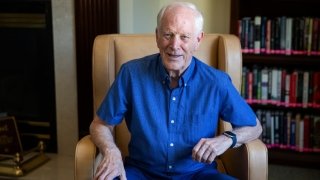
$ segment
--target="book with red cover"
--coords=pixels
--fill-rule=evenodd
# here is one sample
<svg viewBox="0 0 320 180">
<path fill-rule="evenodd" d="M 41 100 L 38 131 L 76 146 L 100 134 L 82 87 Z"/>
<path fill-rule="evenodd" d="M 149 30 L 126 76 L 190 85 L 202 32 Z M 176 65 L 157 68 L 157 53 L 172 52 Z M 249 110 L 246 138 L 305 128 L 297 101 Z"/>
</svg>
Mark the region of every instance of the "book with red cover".
<svg viewBox="0 0 320 180">
<path fill-rule="evenodd" d="M 315 18 L 313 19 L 312 34 L 312 40 L 311 51 L 311 55 L 318 55 L 318 45 L 319 31 L 319 27 L 320 23 L 319 22 L 319 18 Z"/>
<path fill-rule="evenodd" d="M 297 99 L 297 85 L 298 75 L 298 71 L 294 71 L 291 75 L 290 84 L 289 101 L 291 107 L 296 107 Z"/>
</svg>

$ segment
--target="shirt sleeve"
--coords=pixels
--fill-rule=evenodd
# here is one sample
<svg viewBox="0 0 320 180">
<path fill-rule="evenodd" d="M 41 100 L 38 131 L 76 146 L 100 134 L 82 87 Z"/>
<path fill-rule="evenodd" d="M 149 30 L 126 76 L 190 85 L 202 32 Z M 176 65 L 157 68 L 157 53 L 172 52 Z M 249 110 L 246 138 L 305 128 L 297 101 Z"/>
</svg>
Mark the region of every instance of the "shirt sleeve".
<svg viewBox="0 0 320 180">
<path fill-rule="evenodd" d="M 129 85 L 129 72 L 125 65 L 122 65 L 116 77 L 116 78 L 108 91 L 105 97 L 97 111 L 97 115 L 108 124 L 111 125 L 115 125 L 120 124 L 128 109 Z"/>
<path fill-rule="evenodd" d="M 252 109 L 242 97 L 231 82 L 231 78 L 227 75 L 226 75 L 221 84 L 223 85 L 221 95 L 222 93 L 221 104 L 221 111 L 220 115 L 222 119 L 226 121 L 231 123 L 233 127 L 248 126 L 255 126 L 256 124 L 256 116 Z"/>
</svg>

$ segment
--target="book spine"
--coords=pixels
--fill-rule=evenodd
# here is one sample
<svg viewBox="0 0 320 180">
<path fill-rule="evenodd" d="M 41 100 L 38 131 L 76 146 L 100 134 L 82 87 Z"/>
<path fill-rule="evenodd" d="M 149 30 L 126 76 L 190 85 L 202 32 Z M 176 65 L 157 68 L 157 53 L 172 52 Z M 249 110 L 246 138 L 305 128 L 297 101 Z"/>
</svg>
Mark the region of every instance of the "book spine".
<svg viewBox="0 0 320 180">
<path fill-rule="evenodd" d="M 302 97 L 302 105 L 305 109 L 306 108 L 308 107 L 309 97 L 309 73 L 310 72 L 306 71 L 304 72 L 303 73 L 303 86 L 302 90 L 303 88 Z"/>
<path fill-rule="evenodd" d="M 287 108 L 290 104 L 290 94 L 291 88 L 290 90 L 291 84 L 291 74 L 287 74 L 286 76 L 285 85 L 285 106 L 287 106 Z"/>
<path fill-rule="evenodd" d="M 286 21 L 286 27 L 285 42 L 285 54 L 287 55 L 291 55 L 292 51 L 292 20 L 294 19 L 290 18 L 287 18 Z"/>
<path fill-rule="evenodd" d="M 261 42 L 261 16 L 255 16 L 254 21 L 254 54 L 260 54 Z"/>
<path fill-rule="evenodd" d="M 319 18 L 315 18 L 313 19 L 312 34 L 312 40 L 311 55 L 317 55 L 318 51 L 318 45 L 317 41 L 318 43 L 319 33 Z"/>
<path fill-rule="evenodd" d="M 320 72 L 314 72 L 313 75 L 313 107 L 315 108 L 319 108 L 320 106 Z"/>
<path fill-rule="evenodd" d="M 299 72 L 295 71 L 291 74 L 290 85 L 290 92 L 289 99 L 290 97 L 289 103 L 290 103 L 289 105 L 293 107 L 296 107 L 297 99 L 297 85 L 298 73 Z"/>
<path fill-rule="evenodd" d="M 266 54 L 271 54 L 271 21 L 272 23 L 271 19 L 268 19 L 266 25 Z"/>
<path fill-rule="evenodd" d="M 266 44 L 267 28 L 267 18 L 266 16 L 262 16 L 261 19 L 261 27 L 260 32 L 261 30 L 261 35 L 260 38 L 261 36 L 260 44 L 261 42 L 260 52 L 264 54 L 266 53 Z"/>
<path fill-rule="evenodd" d="M 316 152 L 320 152 L 320 116 L 314 116 L 313 121 L 313 151 Z"/>
<path fill-rule="evenodd" d="M 283 16 L 280 19 L 280 54 L 286 54 L 286 21 L 287 17 Z"/>
<path fill-rule="evenodd" d="M 264 103 L 262 104 L 267 103 L 268 97 L 268 85 L 269 77 L 268 70 L 269 69 L 266 68 L 262 69 L 261 74 L 261 102 Z"/>
<path fill-rule="evenodd" d="M 297 81 L 296 90 L 297 88 L 296 99 L 296 106 L 298 107 L 302 107 L 303 97 L 303 81 L 304 75 L 302 71 L 298 71 L 297 78 L 298 78 Z"/>
<path fill-rule="evenodd" d="M 310 136 L 311 138 L 310 134 L 311 136 L 310 132 L 311 134 L 310 129 L 310 117 L 309 115 L 305 115 L 303 119 L 304 123 L 303 137 L 304 141 L 303 147 L 304 151 L 310 151 Z"/>
<path fill-rule="evenodd" d="M 312 49 L 312 44 L 313 28 L 313 18 L 309 18 L 308 32 L 306 33 L 308 33 L 307 44 L 307 55 L 311 55 Z"/>
</svg>

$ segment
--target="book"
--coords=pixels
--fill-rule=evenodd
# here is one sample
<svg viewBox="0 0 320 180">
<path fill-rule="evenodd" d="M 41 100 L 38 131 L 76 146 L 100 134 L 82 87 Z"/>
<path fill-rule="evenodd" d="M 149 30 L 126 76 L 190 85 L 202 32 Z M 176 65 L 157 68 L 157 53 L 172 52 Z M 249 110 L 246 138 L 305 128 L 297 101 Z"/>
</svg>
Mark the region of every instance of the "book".
<svg viewBox="0 0 320 180">
<path fill-rule="evenodd" d="M 254 53 L 254 21 L 250 19 L 249 24 L 248 40 L 248 53 Z"/>
<path fill-rule="evenodd" d="M 293 19 L 291 17 L 287 17 L 289 18 L 286 18 L 286 26 L 285 41 L 285 54 L 287 55 L 291 55 L 292 51 L 292 23 Z"/>
<path fill-rule="evenodd" d="M 280 121 L 281 117 L 280 117 L 281 115 L 279 111 L 275 111 L 274 116 L 274 145 L 275 147 L 279 147 L 280 143 L 280 135 L 281 137 L 280 130 Z"/>
<path fill-rule="evenodd" d="M 313 151 L 318 152 L 320 152 L 320 116 L 314 116 L 313 123 Z"/>
<path fill-rule="evenodd" d="M 306 151 L 311 151 L 311 145 L 310 140 L 311 138 L 310 123 L 311 120 L 309 115 L 305 115 L 303 119 L 304 123 L 303 136 L 303 150 Z"/>
<path fill-rule="evenodd" d="M 275 68 L 272 68 L 271 73 L 271 100 L 273 104 L 276 104 L 279 99 L 278 97 L 279 97 L 278 87 L 279 83 L 278 85 L 279 70 Z"/>
<path fill-rule="evenodd" d="M 320 23 L 319 22 L 319 18 L 314 18 L 313 21 L 312 32 L 312 36 L 311 55 L 318 55 L 318 45 L 319 31 L 319 27 Z"/>
<path fill-rule="evenodd" d="M 290 90 L 291 84 L 291 74 L 286 74 L 285 87 L 285 105 L 287 108 L 290 104 L 290 94 L 291 88 Z"/>
<path fill-rule="evenodd" d="M 297 99 L 297 85 L 298 75 L 298 71 L 294 70 L 296 71 L 293 71 L 290 77 L 290 85 L 289 100 L 289 105 L 293 107 L 296 107 Z"/>
<path fill-rule="evenodd" d="M 295 146 L 294 148 L 298 151 L 303 151 L 303 121 L 301 119 L 301 114 L 299 113 L 295 115 L 295 127 L 296 125 L 295 130 Z"/>
<path fill-rule="evenodd" d="M 269 110 L 268 109 L 265 113 L 266 128 L 265 143 L 268 144 L 269 148 L 272 142 L 271 143 L 271 139 L 273 129 L 272 127 L 273 123 L 271 119 L 272 115 L 271 116 L 271 111 Z"/>
<path fill-rule="evenodd" d="M 260 53 L 264 53 L 262 54 L 266 53 L 266 44 L 267 28 L 267 18 L 266 16 L 262 16 L 261 19 L 261 26 L 260 30 L 261 34 L 260 38 L 261 36 L 260 45 L 261 43 L 260 49 Z"/>
<path fill-rule="evenodd" d="M 252 99 L 253 94 L 252 96 L 253 92 L 253 75 L 252 71 L 248 71 L 250 72 L 247 72 L 247 82 L 248 80 L 247 87 L 247 92 L 248 94 L 247 99 L 249 103 L 253 103 L 252 102 L 253 97 Z"/>
<path fill-rule="evenodd" d="M 254 103 L 257 103 L 259 99 L 260 87 L 261 87 L 260 82 L 261 84 L 260 75 L 260 71 L 257 65 L 254 65 L 252 68 L 253 83 L 252 90 L 253 91 L 252 94 L 252 98 Z"/>
<path fill-rule="evenodd" d="M 281 22 L 280 17 L 278 17 L 274 19 L 274 30 L 273 28 L 274 32 L 274 54 L 281 54 L 281 46 L 280 48 L 281 42 L 281 24 L 280 24 Z"/>
<path fill-rule="evenodd" d="M 290 135 L 290 149 L 295 149 L 296 143 L 296 121 L 295 119 L 291 119 L 290 123 L 289 127 L 290 125 L 290 131 L 289 129 L 290 133 L 289 131 Z"/>
<path fill-rule="evenodd" d="M 309 39 L 309 33 L 310 23 L 310 19 L 311 18 L 307 17 L 302 18 L 304 19 L 304 28 L 303 39 L 304 37 L 303 42 L 303 54 L 307 54 L 308 53 Z"/>
<path fill-rule="evenodd" d="M 249 51 L 249 35 L 250 37 L 249 33 L 250 25 L 251 18 L 249 17 L 245 17 L 241 19 L 243 20 L 242 21 L 241 28 L 242 28 L 241 33 L 242 51 L 244 53 L 248 53 Z"/>
<path fill-rule="evenodd" d="M 286 88 L 286 81 L 287 71 L 286 69 L 282 69 L 281 76 L 281 83 L 280 87 L 281 91 L 280 94 L 281 92 L 280 97 L 280 102 L 281 102 L 280 104 L 284 106 L 285 106 L 285 102 Z"/>
<path fill-rule="evenodd" d="M 315 108 L 319 108 L 320 106 L 320 72 L 318 71 L 319 72 L 314 72 L 313 75 L 313 107 Z"/>
<path fill-rule="evenodd" d="M 285 16 L 281 16 L 279 20 L 280 20 L 280 26 L 279 24 L 280 28 L 279 26 L 280 30 L 280 54 L 286 54 L 286 27 L 287 21 L 286 23 L 287 19 L 286 21 L 287 17 Z"/>
<path fill-rule="evenodd" d="M 302 107 L 303 95 L 303 81 L 304 75 L 302 71 L 297 71 L 297 75 L 296 88 L 296 106 L 298 107 Z"/>
<path fill-rule="evenodd" d="M 245 99 L 247 99 L 247 76 L 248 68 L 244 66 L 242 69 L 242 75 L 241 90 L 241 96 Z"/>
<path fill-rule="evenodd" d="M 312 49 L 312 44 L 313 28 L 313 18 L 309 18 L 311 17 L 307 18 L 309 19 L 307 30 L 308 30 L 307 33 L 307 44 L 306 42 L 307 46 L 307 55 L 311 55 Z"/>
<path fill-rule="evenodd" d="M 254 19 L 254 33 L 253 31 L 254 35 L 254 54 L 260 54 L 261 42 L 261 16 L 255 16 Z"/>
<path fill-rule="evenodd" d="M 266 54 L 271 54 L 271 28 L 272 30 L 271 25 L 271 21 L 272 23 L 271 19 L 268 19 L 266 25 L 266 41 L 265 39 L 266 43 L 265 42 L 266 50 Z"/>
<path fill-rule="evenodd" d="M 284 147 L 286 148 L 290 148 L 292 136 L 291 129 L 292 123 L 290 122 L 294 121 L 292 119 L 292 113 L 290 112 L 288 112 L 286 118 L 286 136 L 285 134 L 286 138 L 286 143 Z"/>
<path fill-rule="evenodd" d="M 263 104 L 267 103 L 268 99 L 268 91 L 269 75 L 268 70 L 266 67 L 261 70 L 261 103 Z"/>
<path fill-rule="evenodd" d="M 308 107 L 309 97 L 309 73 L 308 71 L 304 71 L 303 73 L 302 94 L 302 107 L 306 108 Z"/>
</svg>

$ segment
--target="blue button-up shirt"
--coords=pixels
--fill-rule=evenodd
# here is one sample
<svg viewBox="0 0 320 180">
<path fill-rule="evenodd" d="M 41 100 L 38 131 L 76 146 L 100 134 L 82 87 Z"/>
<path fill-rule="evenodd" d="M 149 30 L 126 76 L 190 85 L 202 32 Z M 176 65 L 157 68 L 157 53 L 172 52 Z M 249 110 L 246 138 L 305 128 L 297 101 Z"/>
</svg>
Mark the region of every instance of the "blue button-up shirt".
<svg viewBox="0 0 320 180">
<path fill-rule="evenodd" d="M 139 59 L 130 61 L 123 64 L 114 82 L 108 92 L 97 113 L 100 118 L 104 120 L 107 124 L 116 125 L 120 123 L 124 116 L 131 135 L 131 140 L 129 144 L 129 156 L 126 163 L 136 166 L 147 171 L 162 173 L 183 173 L 197 170 L 206 165 L 192 160 L 192 150 L 201 138 L 210 138 L 215 136 L 219 118 L 229 122 L 234 126 L 252 126 L 256 125 L 256 116 L 234 87 L 228 75 L 225 73 L 209 66 L 194 57 L 189 67 L 183 74 L 179 80 L 179 86 L 173 89 L 169 87 L 170 79 L 163 65 L 159 54 L 155 54 Z"/>
</svg>

